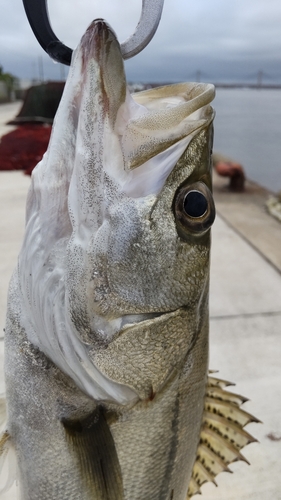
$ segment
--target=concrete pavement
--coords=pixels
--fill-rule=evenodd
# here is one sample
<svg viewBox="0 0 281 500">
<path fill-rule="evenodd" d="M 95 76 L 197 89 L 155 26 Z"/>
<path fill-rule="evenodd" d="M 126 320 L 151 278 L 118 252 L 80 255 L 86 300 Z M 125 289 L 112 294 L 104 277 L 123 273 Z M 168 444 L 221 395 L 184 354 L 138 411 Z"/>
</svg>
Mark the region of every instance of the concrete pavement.
<svg viewBox="0 0 281 500">
<path fill-rule="evenodd" d="M 22 101 L 16 101 L 18 102 L 2 104 L 0 106 L 0 137 L 5 134 L 17 128 L 16 126 L 12 125 L 8 125 L 5 123 L 16 117 L 22 106 Z"/>
<path fill-rule="evenodd" d="M 247 183 L 245 194 L 230 194 L 225 187 L 226 180 L 215 177 L 214 190 L 218 215 L 213 228 L 213 238 L 211 272 L 210 313 L 210 368 L 219 370 L 220 377 L 236 382 L 234 390 L 252 400 L 243 405 L 245 409 L 260 419 L 264 424 L 251 424 L 246 428 L 261 442 L 251 444 L 242 451 L 252 466 L 238 462 L 230 467 L 236 474 L 221 473 L 217 478 L 218 489 L 212 483 L 202 486 L 202 497 L 195 496 L 195 500 L 281 500 L 281 477 L 280 473 L 281 451 L 281 365 L 280 361 L 281 347 L 281 225 L 267 214 L 263 205 L 268 193 L 252 183 Z M 0 297 L 0 321 L 1 331 L 5 321 L 6 295 L 9 279 L 15 265 L 24 230 L 24 206 L 30 178 L 18 172 L 0 172 L 0 270 L 1 274 Z M 1 497 L 5 500 L 14 500 L 16 493 L 14 489 Z M 0 346 L 0 372 L 2 375 L 3 350 L 1 341 Z M 0 105 L 0 131 L 1 127 L 1 109 Z"/>
</svg>

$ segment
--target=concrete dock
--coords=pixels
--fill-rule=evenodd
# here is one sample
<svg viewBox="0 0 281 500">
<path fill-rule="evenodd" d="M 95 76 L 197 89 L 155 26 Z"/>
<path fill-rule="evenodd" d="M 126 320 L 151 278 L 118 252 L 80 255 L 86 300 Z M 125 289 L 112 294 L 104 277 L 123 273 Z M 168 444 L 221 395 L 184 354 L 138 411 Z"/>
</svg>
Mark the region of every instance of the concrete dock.
<svg viewBox="0 0 281 500">
<path fill-rule="evenodd" d="M 234 474 L 221 473 L 216 479 L 218 488 L 211 484 L 203 484 L 201 496 L 193 497 L 203 500 L 281 500 L 281 318 L 281 224 L 266 212 L 264 205 L 269 193 L 252 182 L 246 181 L 246 191 L 240 194 L 228 193 L 225 179 L 214 177 L 214 190 L 217 214 L 212 234 L 211 290 L 210 297 L 210 368 L 219 370 L 218 376 L 236 383 L 235 391 L 251 399 L 242 407 L 261 420 L 264 424 L 250 424 L 246 429 L 260 441 L 250 445 L 242 451 L 251 465 L 239 461 L 230 467 Z M 9 279 L 15 266 L 24 230 L 25 197 L 31 180 L 20 171 L 12 172 L 0 172 L 0 271 L 1 275 L 0 296 L 0 326 L 2 332 L 5 322 L 6 298 Z M 2 123 L 15 116 L 19 104 L 0 106 L 0 134 L 9 131 Z M 3 341 L 0 341 L 0 383 L 3 390 Z M 2 496 L 3 500 L 17 499 L 15 487 Z"/>
</svg>

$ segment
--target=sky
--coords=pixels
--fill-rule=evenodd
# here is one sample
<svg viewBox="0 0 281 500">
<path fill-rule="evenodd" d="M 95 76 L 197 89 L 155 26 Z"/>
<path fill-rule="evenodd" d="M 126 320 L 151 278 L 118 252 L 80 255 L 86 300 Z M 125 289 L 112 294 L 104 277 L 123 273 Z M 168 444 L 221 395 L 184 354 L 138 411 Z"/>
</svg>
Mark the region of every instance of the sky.
<svg viewBox="0 0 281 500">
<path fill-rule="evenodd" d="M 142 52 L 125 63 L 128 81 L 155 82 L 194 81 L 198 80 L 216 83 L 241 82 L 257 82 L 258 72 L 262 71 L 263 83 L 281 84 L 281 0 L 165 0 L 163 12 L 159 27 L 152 41 Z M 52 61 L 39 45 L 28 23 L 21 0 L 0 0 L 1 9 L 0 26 L 0 64 L 4 70 L 24 79 L 32 78 L 37 79 L 43 74 L 45 80 L 64 78 L 68 69 Z M 117 34 L 120 42 L 124 41 L 134 30 L 139 20 L 142 0 L 48 0 L 48 7 L 52 28 L 61 41 L 72 48 L 76 46 L 87 27 L 94 18 L 106 18 Z"/>
</svg>

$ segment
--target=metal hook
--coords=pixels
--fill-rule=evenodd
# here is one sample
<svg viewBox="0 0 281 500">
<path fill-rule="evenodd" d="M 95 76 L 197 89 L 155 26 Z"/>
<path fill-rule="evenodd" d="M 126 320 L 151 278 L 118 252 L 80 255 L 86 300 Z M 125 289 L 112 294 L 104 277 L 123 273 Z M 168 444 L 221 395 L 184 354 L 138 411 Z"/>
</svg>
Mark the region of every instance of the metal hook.
<svg viewBox="0 0 281 500">
<path fill-rule="evenodd" d="M 23 0 L 25 11 L 32 29 L 38 41 L 42 47 L 49 55 L 53 59 L 66 65 L 70 65 L 73 50 L 62 43 L 56 36 L 51 27 L 48 14 L 47 5 L 47 0 Z M 146 47 L 153 37 L 156 31 L 160 21 L 164 2 L 164 0 L 142 0 L 142 11 L 140 20 L 135 31 L 125 42 L 121 43 L 121 51 L 124 59 L 130 58 L 137 54 Z"/>
</svg>

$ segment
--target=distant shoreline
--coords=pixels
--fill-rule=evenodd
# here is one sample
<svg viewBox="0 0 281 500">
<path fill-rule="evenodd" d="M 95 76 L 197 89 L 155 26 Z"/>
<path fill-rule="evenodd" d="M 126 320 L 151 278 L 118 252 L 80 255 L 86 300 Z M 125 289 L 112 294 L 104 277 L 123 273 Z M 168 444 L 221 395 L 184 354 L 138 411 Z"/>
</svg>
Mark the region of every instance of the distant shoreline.
<svg viewBox="0 0 281 500">
<path fill-rule="evenodd" d="M 240 83 L 234 84 L 236 83 L 231 84 L 215 83 L 214 84 L 216 88 L 230 88 L 232 88 L 230 89 L 237 88 L 246 88 L 262 90 L 263 89 L 273 89 L 273 90 L 277 89 L 281 89 L 281 85 L 265 84 L 261 85 L 253 84 L 246 84 Z"/>
<path fill-rule="evenodd" d="M 275 90 L 277 89 L 281 89 L 281 84 L 264 84 L 260 85 L 256 83 L 257 84 L 245 83 L 220 83 L 208 82 L 213 83 L 216 88 L 225 88 L 229 89 L 238 88 L 242 89 L 243 88 L 256 89 L 260 90 L 267 89 Z M 182 82 L 156 82 L 158 83 L 152 82 L 153 83 L 147 82 L 142 82 L 138 83 L 134 82 L 129 82 L 129 86 L 135 87 L 141 87 L 136 90 L 143 90 L 151 88 L 155 88 L 160 86 L 171 85 Z M 200 82 L 194 82 L 197 83 L 202 83 Z"/>
</svg>

